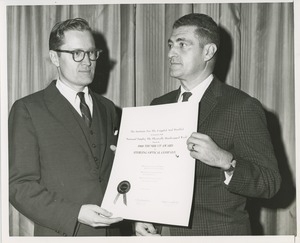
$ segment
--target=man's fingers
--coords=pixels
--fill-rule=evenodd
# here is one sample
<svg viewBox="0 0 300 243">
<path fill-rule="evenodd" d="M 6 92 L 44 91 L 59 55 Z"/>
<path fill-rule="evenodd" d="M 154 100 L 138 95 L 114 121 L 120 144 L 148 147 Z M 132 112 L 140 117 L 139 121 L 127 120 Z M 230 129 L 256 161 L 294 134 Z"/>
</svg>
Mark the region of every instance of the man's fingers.
<svg viewBox="0 0 300 243">
<path fill-rule="evenodd" d="M 146 224 L 147 230 L 148 232 L 152 234 L 156 234 L 157 231 L 155 227 L 151 224 Z"/>
<path fill-rule="evenodd" d="M 82 205 L 78 217 L 78 221 L 81 223 L 89 225 L 93 227 L 105 226 L 109 226 L 111 224 L 116 223 L 123 220 L 123 219 L 119 217 L 117 218 L 111 218 L 112 214 L 106 210 L 96 205 Z"/>
<path fill-rule="evenodd" d="M 95 210 L 99 215 L 102 215 L 106 217 L 111 217 L 112 215 L 112 213 L 100 207 L 96 207 Z"/>
<path fill-rule="evenodd" d="M 193 132 L 190 137 L 199 139 L 203 139 L 207 137 L 209 137 L 205 134 L 196 132 Z"/>
<path fill-rule="evenodd" d="M 104 217 L 101 215 L 99 215 L 99 219 L 97 221 L 99 222 L 95 223 L 95 227 L 103 226 L 101 227 L 110 226 L 112 224 L 117 223 L 123 220 L 124 219 L 120 217 L 114 218 L 110 218 Z"/>
<path fill-rule="evenodd" d="M 157 234 L 157 230 L 156 229 L 152 224 L 148 223 L 137 222 L 135 225 L 135 231 L 137 236 L 159 236 L 161 235 Z"/>
</svg>

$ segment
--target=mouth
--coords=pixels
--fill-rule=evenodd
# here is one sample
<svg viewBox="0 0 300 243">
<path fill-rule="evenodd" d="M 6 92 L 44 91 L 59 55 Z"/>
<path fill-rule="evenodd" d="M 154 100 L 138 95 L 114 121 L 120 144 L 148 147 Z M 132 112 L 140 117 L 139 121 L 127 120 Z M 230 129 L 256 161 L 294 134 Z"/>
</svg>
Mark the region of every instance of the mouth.
<svg viewBox="0 0 300 243">
<path fill-rule="evenodd" d="M 181 65 L 181 62 L 174 59 L 170 59 L 169 62 L 170 67 L 171 66 L 176 65 Z"/>
<path fill-rule="evenodd" d="M 84 73 L 90 73 L 92 71 L 90 70 L 80 70 L 77 72 Z"/>
<path fill-rule="evenodd" d="M 170 68 L 174 67 L 174 68 L 179 66 L 182 64 L 180 63 L 174 62 L 170 62 L 169 65 L 169 67 L 172 67 Z"/>
</svg>

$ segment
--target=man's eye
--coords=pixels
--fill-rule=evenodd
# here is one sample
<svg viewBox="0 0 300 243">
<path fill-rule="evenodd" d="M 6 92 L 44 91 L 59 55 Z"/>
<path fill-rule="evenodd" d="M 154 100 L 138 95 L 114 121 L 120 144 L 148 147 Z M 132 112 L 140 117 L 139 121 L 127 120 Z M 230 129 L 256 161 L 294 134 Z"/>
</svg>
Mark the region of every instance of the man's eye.
<svg viewBox="0 0 300 243">
<path fill-rule="evenodd" d="M 172 44 L 170 43 L 168 43 L 168 48 L 171 49 L 172 48 Z"/>
<path fill-rule="evenodd" d="M 181 42 L 179 43 L 180 47 L 186 47 L 187 46 L 186 43 Z"/>
<path fill-rule="evenodd" d="M 82 55 L 82 51 L 74 51 L 74 55 L 77 56 L 81 56 Z"/>
</svg>

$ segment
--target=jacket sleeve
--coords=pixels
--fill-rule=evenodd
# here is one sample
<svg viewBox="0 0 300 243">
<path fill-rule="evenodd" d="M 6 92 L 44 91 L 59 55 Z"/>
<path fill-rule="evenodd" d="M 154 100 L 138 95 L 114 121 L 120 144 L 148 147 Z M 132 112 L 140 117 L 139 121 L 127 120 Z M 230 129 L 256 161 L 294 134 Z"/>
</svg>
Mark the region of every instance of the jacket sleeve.
<svg viewBox="0 0 300 243">
<path fill-rule="evenodd" d="M 12 108 L 9 117 L 9 198 L 11 203 L 16 209 L 39 225 L 52 229 L 62 235 L 72 235 L 74 231 L 78 215 L 81 205 L 76 204 L 66 200 L 55 193 L 48 190 L 41 182 L 41 175 L 40 160 L 43 159 L 40 153 L 38 140 L 35 127 L 32 120 L 29 110 L 24 102 L 21 100 L 15 103 Z"/>
<path fill-rule="evenodd" d="M 233 153 L 237 163 L 232 177 L 228 187 L 228 191 L 249 197 L 270 198 L 276 194 L 280 187 L 281 179 L 278 169 L 278 167 L 270 137 L 264 112 L 260 102 L 253 98 L 249 98 L 244 102 L 235 122 L 234 143 Z"/>
</svg>

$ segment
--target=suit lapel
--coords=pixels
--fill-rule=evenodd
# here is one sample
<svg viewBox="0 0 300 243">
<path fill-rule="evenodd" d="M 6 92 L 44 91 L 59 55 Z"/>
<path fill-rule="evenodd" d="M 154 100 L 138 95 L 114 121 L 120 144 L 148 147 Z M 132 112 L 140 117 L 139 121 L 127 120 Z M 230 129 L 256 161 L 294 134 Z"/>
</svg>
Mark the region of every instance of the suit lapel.
<svg viewBox="0 0 300 243">
<path fill-rule="evenodd" d="M 175 91 L 171 97 L 170 95 L 170 99 L 168 103 L 176 103 L 178 101 L 181 91 L 180 86 L 176 91 L 176 93 Z"/>
<path fill-rule="evenodd" d="M 80 125 L 74 116 L 71 105 L 65 98 L 58 90 L 56 87 L 56 81 L 53 81 L 45 90 L 45 101 L 47 106 L 49 110 L 53 115 L 65 128 L 85 149 L 89 154 L 91 152 L 87 142 L 83 131 Z"/>
<path fill-rule="evenodd" d="M 102 103 L 94 96 L 92 92 L 91 91 L 91 95 L 93 100 L 93 110 L 94 114 L 97 114 L 99 124 L 95 124 L 98 128 L 101 135 L 100 145 L 101 144 L 105 144 L 106 139 L 107 135 L 107 130 L 105 129 L 107 126 L 106 112 L 106 109 Z M 97 108 L 97 112 L 96 110 Z"/>
<path fill-rule="evenodd" d="M 100 154 L 99 155 L 100 163 L 102 163 L 104 154 L 105 154 L 105 151 L 107 143 L 107 118 L 107 114 L 105 106 L 94 96 L 92 92 L 91 91 L 91 95 L 93 99 L 93 114 L 98 117 L 97 118 L 98 123 L 96 124 L 94 124 L 94 128 L 99 138 L 99 146 L 100 144 L 99 152 Z"/>
<path fill-rule="evenodd" d="M 218 102 L 217 97 L 219 97 L 221 94 L 221 89 L 219 81 L 215 78 L 214 78 L 212 82 L 205 92 L 201 100 L 199 107 L 199 117 L 198 130 L 201 125 L 208 117 L 209 115 L 213 110 L 216 106 Z"/>
<path fill-rule="evenodd" d="M 159 98 L 160 101 L 159 102 L 160 104 L 164 104 L 175 103 L 177 102 L 180 94 L 180 86 L 179 89 L 172 91 L 169 93 Z"/>
</svg>

